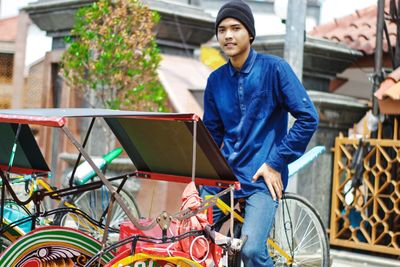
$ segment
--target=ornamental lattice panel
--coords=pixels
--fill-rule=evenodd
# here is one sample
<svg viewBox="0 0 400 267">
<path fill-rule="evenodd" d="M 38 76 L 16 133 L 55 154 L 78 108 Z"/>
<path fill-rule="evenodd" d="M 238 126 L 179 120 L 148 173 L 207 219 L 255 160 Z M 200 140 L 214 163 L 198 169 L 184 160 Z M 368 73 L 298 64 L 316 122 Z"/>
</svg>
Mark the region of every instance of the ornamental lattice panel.
<svg viewBox="0 0 400 267">
<path fill-rule="evenodd" d="M 346 138 L 341 136 L 337 138 L 335 143 L 334 174 L 332 188 L 332 205 L 330 239 L 331 244 L 340 246 L 396 255 L 400 255 L 400 142 L 398 138 L 399 128 L 397 120 L 395 120 L 393 140 L 383 139 L 365 139 L 362 144 L 364 149 L 361 159 L 357 164 L 353 165 L 357 149 L 361 145 L 357 139 Z M 352 182 L 356 177 L 360 178 L 361 186 L 351 186 Z"/>
<path fill-rule="evenodd" d="M 5 84 L 10 84 L 12 83 L 13 73 L 13 61 L 14 57 L 13 54 L 1 53 L 0 54 L 0 83 Z"/>
</svg>

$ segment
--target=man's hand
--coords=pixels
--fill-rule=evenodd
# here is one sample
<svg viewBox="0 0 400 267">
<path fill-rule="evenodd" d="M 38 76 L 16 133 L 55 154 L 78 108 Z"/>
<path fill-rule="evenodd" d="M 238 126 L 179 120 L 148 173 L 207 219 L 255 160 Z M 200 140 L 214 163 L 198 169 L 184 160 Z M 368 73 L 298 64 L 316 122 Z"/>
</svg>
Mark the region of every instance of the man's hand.
<svg viewBox="0 0 400 267">
<path fill-rule="evenodd" d="M 252 180 L 254 182 L 257 180 L 261 177 L 263 177 L 265 182 L 268 187 L 270 192 L 273 199 L 275 201 L 277 196 L 280 200 L 282 196 L 283 186 L 282 181 L 280 173 L 276 171 L 265 163 L 257 170 L 257 171 Z"/>
</svg>

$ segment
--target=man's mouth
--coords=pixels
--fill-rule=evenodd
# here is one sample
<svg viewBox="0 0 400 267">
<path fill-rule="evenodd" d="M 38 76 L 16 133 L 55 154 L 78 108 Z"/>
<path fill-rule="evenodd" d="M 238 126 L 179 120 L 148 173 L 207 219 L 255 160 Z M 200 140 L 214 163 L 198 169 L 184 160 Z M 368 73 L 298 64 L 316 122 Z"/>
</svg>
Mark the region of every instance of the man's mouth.
<svg viewBox="0 0 400 267">
<path fill-rule="evenodd" d="M 232 47 L 233 47 L 236 45 L 233 43 L 227 43 L 226 42 L 225 47 L 229 47 L 227 48 Z"/>
</svg>

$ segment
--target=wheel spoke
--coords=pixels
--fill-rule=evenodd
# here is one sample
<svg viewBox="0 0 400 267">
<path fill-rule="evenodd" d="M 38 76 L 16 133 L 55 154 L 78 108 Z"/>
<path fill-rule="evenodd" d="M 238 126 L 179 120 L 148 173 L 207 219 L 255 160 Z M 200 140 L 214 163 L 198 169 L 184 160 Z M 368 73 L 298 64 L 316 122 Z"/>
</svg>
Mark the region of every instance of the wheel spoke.
<svg viewBox="0 0 400 267">
<path fill-rule="evenodd" d="M 277 215 L 275 219 L 275 223 L 271 233 L 275 243 L 279 245 L 288 255 L 293 255 L 293 266 L 300 266 L 304 267 L 311 266 L 315 267 L 317 266 L 321 267 L 329 266 L 329 256 L 328 245 L 324 229 L 317 215 L 301 197 L 289 193 L 278 207 Z M 286 258 L 281 255 L 270 246 L 269 251 L 271 254 L 276 266 L 289 266 Z M 284 214 L 278 210 L 284 208 Z"/>
<path fill-rule="evenodd" d="M 110 195 L 106 189 L 101 188 L 96 190 L 85 192 L 76 198 L 73 204 L 78 208 L 95 220 L 99 221 L 104 211 L 108 206 L 110 202 Z M 102 237 L 103 230 L 89 221 L 85 217 L 75 214 L 70 213 L 61 221 L 61 225 L 69 226 L 81 230 L 90 234 L 97 239 Z M 110 226 L 114 228 L 118 228 L 118 226 L 123 220 L 127 219 L 127 216 L 117 202 L 114 202 L 113 208 L 110 214 L 111 217 L 110 222 Z M 136 205 L 132 197 L 122 190 L 119 192 L 124 202 L 132 211 L 136 217 L 139 213 L 136 209 Z M 115 237 L 113 241 L 118 241 Z M 105 221 L 101 222 L 105 224 Z"/>
<path fill-rule="evenodd" d="M 308 231 L 311 226 L 312 228 L 312 221 L 310 221 L 308 225 L 306 230 L 305 230 L 303 235 L 302 236 L 300 240 L 300 244 L 299 242 L 298 247 L 301 247 L 302 243 L 305 242 L 306 239 L 311 232 L 312 231 Z"/>
</svg>

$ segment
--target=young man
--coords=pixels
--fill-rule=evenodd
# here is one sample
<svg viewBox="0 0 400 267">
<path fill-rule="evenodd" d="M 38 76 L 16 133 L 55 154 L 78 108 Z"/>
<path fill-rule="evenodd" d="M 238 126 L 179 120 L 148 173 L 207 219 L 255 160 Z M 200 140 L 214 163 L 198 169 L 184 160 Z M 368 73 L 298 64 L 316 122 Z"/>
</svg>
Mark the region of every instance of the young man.
<svg viewBox="0 0 400 267">
<path fill-rule="evenodd" d="M 282 58 L 257 53 L 250 47 L 256 35 L 252 11 L 246 3 L 240 0 L 227 3 L 221 7 L 216 19 L 216 35 L 221 48 L 230 61 L 213 72 L 208 79 L 204 100 L 204 122 L 241 184 L 241 190 L 235 191 L 235 198 L 246 198 L 245 221 L 242 230 L 242 235 L 247 235 L 248 239 L 242 250 L 242 259 L 246 267 L 274 266 L 265 246 L 274 219 L 276 208 L 288 181 L 288 164 L 301 156 L 318 125 L 318 115 L 304 88 L 290 67 Z M 204 186 L 202 195 L 215 194 L 218 189 Z M 288 132 L 288 111 L 297 120 Z M 217 212 L 214 218 L 219 217 Z"/>
</svg>

